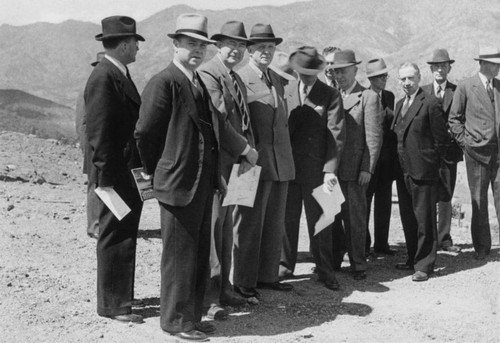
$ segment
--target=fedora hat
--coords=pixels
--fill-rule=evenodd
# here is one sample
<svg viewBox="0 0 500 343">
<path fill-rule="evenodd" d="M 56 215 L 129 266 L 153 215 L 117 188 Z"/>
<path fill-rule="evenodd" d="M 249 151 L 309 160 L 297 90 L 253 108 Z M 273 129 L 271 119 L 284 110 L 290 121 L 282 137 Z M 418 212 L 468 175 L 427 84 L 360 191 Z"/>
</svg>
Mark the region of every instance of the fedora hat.
<svg viewBox="0 0 500 343">
<path fill-rule="evenodd" d="M 227 21 L 222 27 L 220 33 L 212 35 L 211 39 L 217 41 L 225 39 L 223 38 L 228 38 L 246 42 L 247 43 L 251 42 L 247 38 L 243 22 L 238 21 Z"/>
<path fill-rule="evenodd" d="M 104 59 L 105 52 L 101 51 L 102 52 L 98 52 L 96 56 L 96 60 L 90 64 L 92 65 L 90 66 L 95 67 L 102 59 L 103 57 Z"/>
<path fill-rule="evenodd" d="M 474 60 L 479 61 L 484 61 L 497 64 L 500 64 L 500 51 L 498 47 L 481 47 L 479 50 L 479 54 L 478 58 L 474 58 Z"/>
<path fill-rule="evenodd" d="M 254 43 L 267 42 L 273 42 L 277 45 L 278 45 L 284 40 L 281 38 L 275 37 L 271 25 L 267 24 L 256 24 L 252 27 L 249 39 L 250 40 Z"/>
<path fill-rule="evenodd" d="M 290 65 L 289 60 L 289 56 L 287 53 L 280 51 L 276 51 L 274 55 L 273 59 L 269 67 L 271 69 L 277 73 L 281 77 L 289 81 L 293 81 L 297 79 L 297 75 L 293 69 Z"/>
<path fill-rule="evenodd" d="M 368 78 L 370 78 L 389 73 L 389 68 L 386 66 L 385 61 L 381 58 L 376 58 L 378 59 L 373 59 L 367 62 L 366 69 L 366 74 Z"/>
<path fill-rule="evenodd" d="M 294 52 L 290 56 L 290 63 L 293 69 L 300 74 L 309 75 L 315 75 L 322 71 L 326 64 L 324 57 L 320 55 L 314 47 L 304 46 L 299 48 Z"/>
<path fill-rule="evenodd" d="M 208 19 L 204 16 L 199 14 L 192 13 L 190 14 L 182 14 L 177 18 L 176 25 L 176 32 L 174 33 L 167 34 L 170 38 L 174 39 L 181 35 L 190 37 L 209 43 L 215 43 L 215 41 L 208 39 L 207 26 Z"/>
<path fill-rule="evenodd" d="M 331 69 L 339 69 L 359 64 L 362 62 L 360 61 L 356 61 L 355 54 L 353 50 L 347 49 L 348 50 L 344 50 L 338 51 L 334 53 L 334 57 L 333 64 L 328 67 Z"/>
<path fill-rule="evenodd" d="M 102 28 L 102 33 L 95 36 L 96 41 L 101 41 L 116 38 L 136 37 L 140 41 L 146 41 L 141 35 L 136 34 L 136 21 L 132 18 L 125 16 L 111 16 L 101 20 Z"/>
<path fill-rule="evenodd" d="M 443 63 L 447 62 L 451 64 L 455 62 L 455 60 L 449 58 L 448 50 L 444 49 L 437 49 L 433 51 L 432 60 L 427 62 L 427 63 L 433 65 L 431 64 Z"/>
</svg>

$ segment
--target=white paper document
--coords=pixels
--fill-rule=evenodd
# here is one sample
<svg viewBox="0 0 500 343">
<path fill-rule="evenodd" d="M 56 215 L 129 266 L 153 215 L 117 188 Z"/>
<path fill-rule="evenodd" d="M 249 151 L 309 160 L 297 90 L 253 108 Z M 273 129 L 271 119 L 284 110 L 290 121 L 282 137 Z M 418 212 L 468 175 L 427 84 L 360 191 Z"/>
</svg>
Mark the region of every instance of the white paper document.
<svg viewBox="0 0 500 343">
<path fill-rule="evenodd" d="M 240 205 L 249 207 L 253 207 L 255 199 L 262 167 L 258 166 L 253 167 L 245 173 L 239 176 L 237 175 L 240 164 L 234 164 L 231 173 L 229 180 L 227 192 L 223 202 L 222 206 L 236 205 Z"/>
<path fill-rule="evenodd" d="M 314 236 L 320 232 L 328 226 L 334 222 L 335 216 L 339 213 L 341 209 L 341 205 L 345 200 L 345 199 L 338 183 L 334 186 L 333 191 L 328 191 L 324 185 L 325 184 L 321 185 L 314 189 L 312 194 L 322 209 L 323 213 L 320 217 L 315 226 L 315 231 Z"/>
<path fill-rule="evenodd" d="M 128 206 L 113 188 L 109 187 L 102 188 L 100 187 L 95 188 L 95 192 L 99 197 L 111 211 L 120 222 L 131 210 Z"/>
</svg>

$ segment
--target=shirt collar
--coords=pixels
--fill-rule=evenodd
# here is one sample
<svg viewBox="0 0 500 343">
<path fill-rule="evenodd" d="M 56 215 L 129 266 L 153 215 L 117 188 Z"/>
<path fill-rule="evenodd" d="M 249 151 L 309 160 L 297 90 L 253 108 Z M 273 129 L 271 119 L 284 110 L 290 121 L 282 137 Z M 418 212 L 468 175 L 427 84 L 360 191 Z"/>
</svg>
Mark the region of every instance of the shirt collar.
<svg viewBox="0 0 500 343">
<path fill-rule="evenodd" d="M 482 83 L 485 88 L 486 88 L 486 83 L 488 80 L 488 79 L 485 75 L 480 72 L 478 73 Z M 490 80 L 491 82 L 493 81 L 491 80 Z"/>
<path fill-rule="evenodd" d="M 416 91 L 411 95 L 409 97 L 409 104 L 411 105 L 413 102 L 416 96 L 419 91 L 419 89 L 416 90 L 418 91 Z M 405 101 L 406 99 L 406 94 L 405 96 Z"/>
<path fill-rule="evenodd" d="M 107 54 L 106 53 L 104 57 L 106 58 L 120 70 L 125 77 L 127 77 L 127 69 L 125 65 L 124 65 L 119 61 L 115 58 Z"/>
<path fill-rule="evenodd" d="M 346 96 L 350 95 L 350 94 L 353 90 L 357 84 L 357 81 L 354 81 L 352 85 L 345 91 L 344 92 Z"/>
<path fill-rule="evenodd" d="M 249 66 L 256 72 L 260 79 L 264 78 L 263 77 L 263 73 L 262 71 L 251 58 L 249 61 Z M 267 68 L 266 69 L 267 71 Z"/>
<path fill-rule="evenodd" d="M 190 81 L 190 82 L 194 82 L 193 81 L 194 72 L 187 69 L 178 61 L 174 59 L 173 61 L 174 65 L 178 67 L 185 75 Z"/>
<path fill-rule="evenodd" d="M 301 95 L 303 92 L 303 91 L 305 84 L 301 81 L 299 81 L 299 91 Z M 317 78 L 312 85 L 308 86 L 307 87 L 307 93 L 305 94 L 309 95 L 311 91 L 311 90 L 314 86 L 317 81 Z"/>
<path fill-rule="evenodd" d="M 438 84 L 434 79 L 433 84 L 434 91 L 435 95 L 438 88 L 439 87 L 444 91 L 446 88 L 447 84 L 447 80 L 445 80 L 442 84 Z"/>
</svg>

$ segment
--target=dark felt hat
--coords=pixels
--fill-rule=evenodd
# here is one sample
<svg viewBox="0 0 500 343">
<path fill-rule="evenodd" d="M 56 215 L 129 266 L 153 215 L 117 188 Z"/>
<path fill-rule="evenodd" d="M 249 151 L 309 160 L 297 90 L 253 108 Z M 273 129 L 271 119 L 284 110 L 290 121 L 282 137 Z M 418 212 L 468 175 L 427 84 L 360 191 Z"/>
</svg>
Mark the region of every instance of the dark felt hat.
<svg viewBox="0 0 500 343">
<path fill-rule="evenodd" d="M 326 64 L 324 57 L 318 53 L 318 51 L 313 47 L 308 46 L 304 46 L 299 48 L 294 52 L 290 56 L 290 63 L 293 69 L 300 74 L 309 75 L 315 75 L 322 71 Z"/>
<path fill-rule="evenodd" d="M 359 64 L 362 62 L 356 60 L 354 51 L 352 50 L 346 49 L 348 50 L 343 50 L 335 52 L 334 57 L 333 64 L 328 67 L 331 69 L 339 69 Z"/>
<path fill-rule="evenodd" d="M 272 28 L 271 25 L 267 24 L 256 24 L 252 27 L 249 39 L 250 40 L 255 43 L 268 42 L 273 42 L 277 45 L 281 43 L 284 39 L 275 36 Z"/>
<path fill-rule="evenodd" d="M 273 59 L 269 67 L 271 69 L 283 78 L 289 81 L 297 80 L 297 75 L 291 66 L 289 62 L 289 56 L 287 53 L 280 51 L 276 51 L 274 55 Z"/>
<path fill-rule="evenodd" d="M 250 44 L 250 40 L 248 40 L 243 23 L 239 21 L 227 21 L 222 27 L 220 33 L 214 34 L 210 39 L 218 41 L 227 38 L 243 41 Z"/>
<path fill-rule="evenodd" d="M 95 67 L 102 59 L 103 57 L 104 59 L 105 52 L 101 51 L 102 52 L 98 52 L 96 56 L 96 60 L 90 64 L 92 65 L 90 66 Z"/>
<path fill-rule="evenodd" d="M 118 38 L 135 37 L 140 41 L 146 41 L 141 35 L 136 34 L 136 21 L 132 18 L 125 16 L 112 16 L 105 18 L 101 21 L 102 27 L 102 32 L 94 37 L 98 41 L 102 41 L 108 39 Z"/>
</svg>

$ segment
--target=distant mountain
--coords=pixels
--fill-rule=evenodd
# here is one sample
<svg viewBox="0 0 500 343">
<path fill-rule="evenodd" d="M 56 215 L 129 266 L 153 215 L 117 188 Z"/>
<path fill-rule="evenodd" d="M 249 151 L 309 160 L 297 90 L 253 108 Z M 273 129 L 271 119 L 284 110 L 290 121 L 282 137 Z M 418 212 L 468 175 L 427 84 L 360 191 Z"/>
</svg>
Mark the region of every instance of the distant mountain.
<svg viewBox="0 0 500 343">
<path fill-rule="evenodd" d="M 391 72 L 388 87 L 400 95 L 396 67 L 404 61 L 415 61 L 422 67 L 423 83 L 429 82 L 431 75 L 426 62 L 436 47 L 447 48 L 456 62 L 450 75 L 451 80 L 457 81 L 474 73 L 477 69 L 477 64 L 473 59 L 477 54 L 480 45 L 497 45 L 500 34 L 500 2 L 496 0 L 471 1 L 467 0 L 387 0 L 383 1 L 363 0 L 314 0 L 277 7 L 264 6 L 222 11 L 199 11 L 186 6 L 175 6 L 161 11 L 138 24 L 138 32 L 146 38 L 146 42 L 141 43 L 136 63 L 129 66 L 132 76 L 141 92 L 149 78 L 167 65 L 172 59 L 172 44 L 167 35 L 175 30 L 176 17 L 181 13 L 198 12 L 209 17 L 209 34 L 217 33 L 225 21 L 233 19 L 243 21 L 246 25 L 247 35 L 255 23 L 271 23 L 276 34 L 285 40 L 278 48 L 288 52 L 302 45 L 312 45 L 319 49 L 331 45 L 355 50 L 357 58 L 362 61 L 358 77 L 363 82 L 365 78 L 364 70 L 365 62 L 373 57 L 382 57 L 395 68 Z M 71 20 L 60 24 L 39 23 L 18 27 L 7 25 L 0 26 L 0 88 L 17 88 L 74 108 L 77 95 L 83 88 L 92 69 L 90 64 L 103 46 L 93 38 L 102 31 L 99 25 Z M 210 48 L 208 59 L 216 50 Z"/>
<path fill-rule="evenodd" d="M 38 97 L 20 90 L 8 89 L 6 90 L 0 90 L 0 129 L 3 131 L 12 131 L 30 134 L 34 134 L 42 138 L 52 138 L 72 143 L 76 139 L 74 119 L 74 110 L 68 107 L 43 98 Z"/>
</svg>

